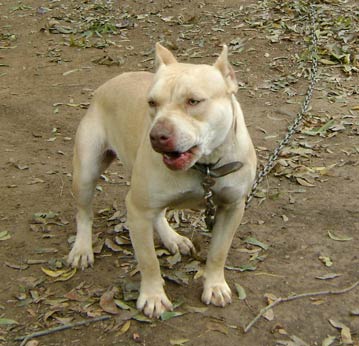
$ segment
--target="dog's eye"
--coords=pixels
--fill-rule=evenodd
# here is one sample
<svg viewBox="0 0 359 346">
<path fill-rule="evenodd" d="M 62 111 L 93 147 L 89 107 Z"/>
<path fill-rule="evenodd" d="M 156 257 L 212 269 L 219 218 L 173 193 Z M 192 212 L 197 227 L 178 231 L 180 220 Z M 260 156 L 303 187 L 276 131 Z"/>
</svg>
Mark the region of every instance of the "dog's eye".
<svg viewBox="0 0 359 346">
<path fill-rule="evenodd" d="M 196 99 L 191 98 L 187 100 L 187 104 L 191 106 L 195 106 L 199 104 L 201 101 L 202 100 L 198 100 Z"/>
<path fill-rule="evenodd" d="M 149 107 L 153 108 L 157 107 L 157 105 L 156 101 L 155 101 L 151 99 L 147 101 L 149 102 L 148 103 Z"/>
</svg>

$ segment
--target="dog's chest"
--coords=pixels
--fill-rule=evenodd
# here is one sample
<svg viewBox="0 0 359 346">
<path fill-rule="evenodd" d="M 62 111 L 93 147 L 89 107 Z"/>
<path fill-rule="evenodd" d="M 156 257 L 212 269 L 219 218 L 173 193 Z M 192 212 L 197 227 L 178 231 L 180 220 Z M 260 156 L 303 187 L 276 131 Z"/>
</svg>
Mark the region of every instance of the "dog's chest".
<svg viewBox="0 0 359 346">
<path fill-rule="evenodd" d="M 176 191 L 176 192 L 168 203 L 168 206 L 174 208 L 203 208 L 205 205 L 203 197 L 204 194 L 202 186 L 200 184 L 196 187 L 190 188 L 184 188 Z"/>
</svg>

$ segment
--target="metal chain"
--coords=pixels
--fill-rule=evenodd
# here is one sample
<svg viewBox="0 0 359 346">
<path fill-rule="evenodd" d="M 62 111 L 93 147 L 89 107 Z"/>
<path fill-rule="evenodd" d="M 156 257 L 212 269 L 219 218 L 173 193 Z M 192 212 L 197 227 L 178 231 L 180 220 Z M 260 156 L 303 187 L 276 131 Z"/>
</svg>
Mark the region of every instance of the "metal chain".
<svg viewBox="0 0 359 346">
<path fill-rule="evenodd" d="M 314 88 L 316 83 L 316 79 L 318 70 L 317 49 L 317 38 L 315 29 L 316 23 L 316 16 L 315 9 L 313 3 L 310 3 L 309 13 L 311 28 L 310 32 L 311 38 L 311 43 L 310 47 L 311 59 L 312 63 L 310 71 L 310 83 L 307 90 L 305 97 L 300 110 L 296 116 L 294 122 L 288 129 L 287 133 L 278 146 L 273 152 L 269 158 L 267 164 L 263 168 L 258 174 L 246 201 L 246 209 L 248 206 L 252 199 L 255 194 L 258 187 L 266 176 L 267 176 L 274 166 L 278 158 L 280 153 L 284 147 L 288 145 L 292 137 L 297 131 L 302 122 L 304 116 L 307 112 L 313 95 Z"/>
<path fill-rule="evenodd" d="M 206 226 L 209 231 L 212 231 L 215 223 L 217 207 L 216 206 L 213 199 L 214 194 L 212 189 L 211 188 L 215 183 L 216 182 L 214 178 L 209 175 L 208 171 L 205 177 L 204 175 L 204 179 L 202 183 L 202 184 L 204 191 L 204 198 L 206 207 L 205 210 L 204 215 L 204 219 Z"/>
</svg>

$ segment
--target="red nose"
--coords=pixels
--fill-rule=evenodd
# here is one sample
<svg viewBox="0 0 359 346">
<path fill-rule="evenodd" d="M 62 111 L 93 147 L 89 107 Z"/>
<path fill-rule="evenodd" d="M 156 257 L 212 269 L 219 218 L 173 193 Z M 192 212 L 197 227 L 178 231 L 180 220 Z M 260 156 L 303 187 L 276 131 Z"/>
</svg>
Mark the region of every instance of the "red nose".
<svg viewBox="0 0 359 346">
<path fill-rule="evenodd" d="M 154 150 L 156 151 L 163 152 L 167 152 L 174 151 L 175 149 L 174 140 L 174 136 L 173 131 L 171 127 L 167 125 L 159 123 L 154 126 L 150 132 L 150 138 L 151 144 Z"/>
</svg>

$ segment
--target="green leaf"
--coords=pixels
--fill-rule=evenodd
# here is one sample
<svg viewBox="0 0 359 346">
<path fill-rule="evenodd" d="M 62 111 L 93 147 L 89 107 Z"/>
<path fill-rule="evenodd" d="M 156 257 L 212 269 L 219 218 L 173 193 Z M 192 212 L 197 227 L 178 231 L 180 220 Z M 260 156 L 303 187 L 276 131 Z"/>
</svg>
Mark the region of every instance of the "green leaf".
<svg viewBox="0 0 359 346">
<path fill-rule="evenodd" d="M 114 301 L 117 307 L 118 306 L 120 309 L 125 310 L 131 310 L 129 311 L 136 310 L 121 300 L 117 299 L 114 299 Z"/>
<path fill-rule="evenodd" d="M 0 318 L 0 326 L 5 325 L 9 325 L 18 324 L 18 322 L 14 320 L 5 318 Z"/>
<path fill-rule="evenodd" d="M 247 296 L 246 295 L 245 289 L 239 284 L 235 283 L 235 286 L 238 296 L 239 299 L 242 300 L 246 299 Z"/>
<path fill-rule="evenodd" d="M 251 245 L 258 246 L 265 250 L 267 250 L 269 247 L 270 246 L 266 244 L 257 240 L 258 239 L 251 237 L 249 237 L 245 239 L 244 242 Z"/>
<path fill-rule="evenodd" d="M 162 321 L 164 321 L 177 317 L 181 316 L 185 313 L 181 312 L 171 311 L 167 311 L 163 313 L 162 313 L 160 317 Z"/>
<path fill-rule="evenodd" d="M 145 314 L 140 313 L 136 315 L 131 318 L 139 322 L 150 323 L 151 323 L 154 321 L 152 320 L 144 315 Z"/>
</svg>

